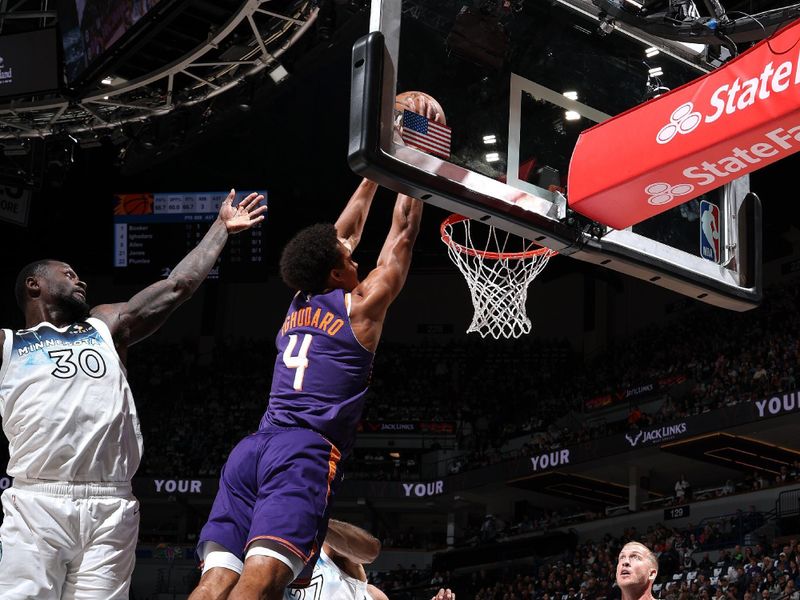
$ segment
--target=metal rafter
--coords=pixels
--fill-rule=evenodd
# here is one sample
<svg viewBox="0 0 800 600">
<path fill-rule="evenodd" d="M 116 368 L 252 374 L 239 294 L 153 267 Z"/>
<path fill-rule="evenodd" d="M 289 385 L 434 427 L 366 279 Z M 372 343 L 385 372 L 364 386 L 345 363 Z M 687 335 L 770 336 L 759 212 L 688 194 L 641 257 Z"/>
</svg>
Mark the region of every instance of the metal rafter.
<svg viewBox="0 0 800 600">
<path fill-rule="evenodd" d="M 0 105 L 0 140 L 41 137 L 62 133 L 77 134 L 104 130 L 166 114 L 183 105 L 194 105 L 232 89 L 248 78 L 265 69 L 279 67 L 278 59 L 306 33 L 316 19 L 319 10 L 308 0 L 295 0 L 283 15 L 260 8 L 270 0 L 245 0 L 234 14 L 205 41 L 180 58 L 136 79 L 109 86 L 99 84 L 78 98 L 60 97 L 19 99 Z M 0 0 L 0 31 L 7 18 L 27 18 L 52 19 L 53 11 L 46 10 L 47 2 L 38 1 L 38 11 L 32 10 L 29 2 L 21 0 L 9 8 L 7 0 Z M 231 45 L 226 42 L 233 34 L 241 36 L 247 32 L 246 42 L 237 37 L 235 45 L 242 47 L 241 56 L 220 58 L 221 51 Z"/>
</svg>

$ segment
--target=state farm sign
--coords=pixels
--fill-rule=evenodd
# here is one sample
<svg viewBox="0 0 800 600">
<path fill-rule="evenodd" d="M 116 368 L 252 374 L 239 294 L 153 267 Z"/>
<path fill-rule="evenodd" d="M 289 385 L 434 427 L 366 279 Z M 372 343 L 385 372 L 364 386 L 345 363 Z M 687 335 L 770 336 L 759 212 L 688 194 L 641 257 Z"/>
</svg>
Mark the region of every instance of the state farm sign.
<svg viewBox="0 0 800 600">
<path fill-rule="evenodd" d="M 800 20 L 713 72 L 583 132 L 578 140 L 569 169 L 569 207 L 588 217 L 619 229 L 633 225 L 800 150 L 800 46 L 795 45 L 800 31 Z"/>
</svg>

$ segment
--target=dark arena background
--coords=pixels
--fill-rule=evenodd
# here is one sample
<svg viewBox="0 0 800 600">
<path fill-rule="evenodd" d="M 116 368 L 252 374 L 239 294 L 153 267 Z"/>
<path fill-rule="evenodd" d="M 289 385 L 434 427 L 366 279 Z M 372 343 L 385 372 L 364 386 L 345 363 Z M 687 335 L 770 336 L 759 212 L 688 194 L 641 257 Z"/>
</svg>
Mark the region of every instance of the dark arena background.
<svg viewBox="0 0 800 600">
<path fill-rule="evenodd" d="M 370 580 L 393 600 L 429 599 L 439 587 L 450 587 L 463 600 L 617 598 L 616 555 L 627 540 L 643 541 L 658 555 L 659 573 L 653 595 L 663 598 L 798 598 L 800 552 L 800 228 L 796 155 L 752 173 L 749 185 L 763 202 L 763 301 L 745 313 L 725 310 L 591 264 L 556 256 L 530 287 L 527 308 L 534 331 L 515 340 L 494 340 L 464 333 L 473 314 L 468 288 L 439 238 L 439 224 L 448 213 L 427 205 L 407 285 L 389 312 L 354 453 L 342 466 L 346 476 L 332 514 L 371 531 L 383 544 L 380 558 L 366 567 Z M 90 305 L 121 301 L 161 277 L 196 243 L 209 221 L 132 219 L 162 197 L 203 197 L 231 189 L 266 192 L 269 214 L 262 226 L 230 242 L 212 276 L 158 333 L 130 349 L 127 372 L 141 420 L 145 452 L 132 486 L 141 503 L 141 525 L 130 598 L 141 600 L 185 599 L 200 579 L 194 546 L 217 490 L 219 470 L 240 437 L 255 430 L 268 402 L 277 333 L 292 295 L 277 275 L 280 249 L 296 231 L 312 223 L 335 220 L 359 180 L 348 164 L 352 45 L 369 31 L 369 1 L 355 0 L 80 2 L 0 2 L 0 312 L 3 328 L 24 325 L 12 293 L 20 267 L 42 257 L 67 261 L 87 283 Z M 533 33 L 513 27 L 516 19 L 546 21 L 562 0 L 415 0 L 402 6 L 420 28 L 449 29 L 465 6 L 519 37 Z M 373 267 L 390 222 L 394 192 L 380 190 L 356 256 L 362 277 Z M 645 1 L 655 11 L 672 9 L 674 18 L 709 17 L 713 3 Z M 790 3 L 771 0 L 723 0 L 730 16 L 791 8 Z M 704 47 L 712 67 L 758 40 L 720 40 Z M 587 31 L 600 57 L 616 55 L 594 10 L 597 30 Z M 641 89 L 620 88 L 632 105 L 654 96 L 643 78 Z M 464 89 L 460 102 L 480 104 L 485 88 Z M 0 450 L 0 488 L 8 489 L 6 444 Z M 564 77 L 574 82 L 568 47 L 562 46 Z M 618 77 L 618 60 L 607 76 Z"/>
</svg>

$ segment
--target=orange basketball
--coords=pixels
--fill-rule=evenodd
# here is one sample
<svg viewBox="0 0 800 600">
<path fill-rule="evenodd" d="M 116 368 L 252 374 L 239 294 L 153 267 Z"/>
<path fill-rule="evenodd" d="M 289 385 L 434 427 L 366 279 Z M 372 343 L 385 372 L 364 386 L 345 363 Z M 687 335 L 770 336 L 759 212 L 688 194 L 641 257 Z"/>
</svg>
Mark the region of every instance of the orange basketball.
<svg viewBox="0 0 800 600">
<path fill-rule="evenodd" d="M 154 199 L 152 194 L 120 194 L 116 196 L 117 200 L 114 211 L 114 215 L 144 215 L 153 213 L 153 205 Z"/>
<path fill-rule="evenodd" d="M 407 91 L 397 95 L 395 108 L 399 111 L 408 110 L 424 116 L 443 125 L 447 124 L 443 108 L 437 100 L 428 94 L 418 91 Z"/>
</svg>

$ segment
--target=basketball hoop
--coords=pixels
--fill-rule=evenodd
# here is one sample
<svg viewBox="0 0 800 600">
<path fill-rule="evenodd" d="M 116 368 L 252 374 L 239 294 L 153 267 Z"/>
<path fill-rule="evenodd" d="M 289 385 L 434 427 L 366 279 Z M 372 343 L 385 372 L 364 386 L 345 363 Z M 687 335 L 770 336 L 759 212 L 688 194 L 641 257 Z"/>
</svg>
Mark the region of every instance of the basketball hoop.
<svg viewBox="0 0 800 600">
<path fill-rule="evenodd" d="M 538 245 L 521 237 L 457 214 L 452 214 L 442 222 L 440 229 L 442 241 L 447 245 L 450 258 L 459 269 L 467 281 L 474 309 L 473 319 L 466 333 L 477 332 L 483 337 L 490 336 L 496 339 L 503 338 L 516 338 L 531 331 L 532 325 L 526 313 L 527 290 L 530 283 L 536 278 L 556 252 Z M 481 226 L 473 232 L 472 223 Z"/>
</svg>

